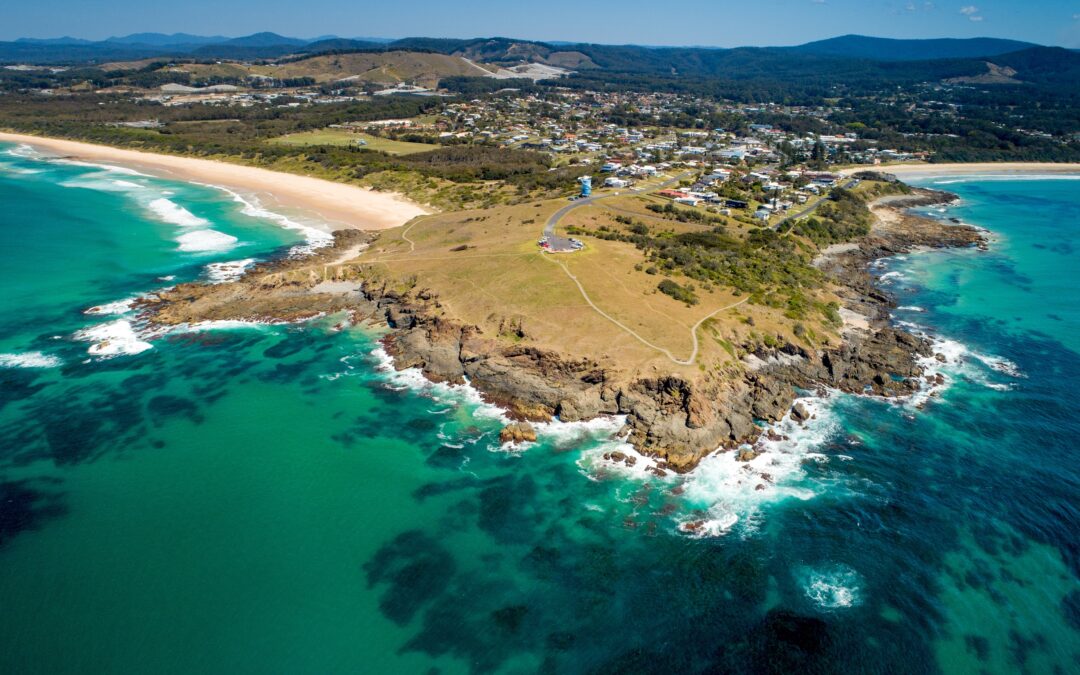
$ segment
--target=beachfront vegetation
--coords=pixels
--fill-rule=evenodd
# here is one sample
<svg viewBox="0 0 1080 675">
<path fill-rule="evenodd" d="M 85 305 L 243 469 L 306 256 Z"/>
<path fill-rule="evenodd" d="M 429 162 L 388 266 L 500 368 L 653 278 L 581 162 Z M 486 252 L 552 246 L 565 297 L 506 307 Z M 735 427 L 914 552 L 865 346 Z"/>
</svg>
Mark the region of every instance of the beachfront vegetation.
<svg viewBox="0 0 1080 675">
<path fill-rule="evenodd" d="M 647 274 L 660 274 L 718 287 L 733 289 L 737 295 L 748 294 L 750 303 L 784 309 L 797 318 L 803 318 L 812 307 L 806 300 L 806 293 L 823 287 L 824 276 L 810 264 L 813 251 L 800 247 L 797 240 L 766 228 L 752 228 L 739 235 L 730 235 L 723 226 L 681 232 L 663 231 L 644 233 L 634 223 L 625 229 L 617 231 L 605 226 L 603 230 L 593 231 L 578 227 L 575 232 L 611 241 L 620 241 L 632 244 L 644 254 L 645 262 L 638 267 Z M 680 301 L 695 304 L 696 299 L 691 289 L 666 279 L 660 283 L 659 290 Z"/>
<path fill-rule="evenodd" d="M 865 181 L 855 190 L 837 188 L 832 191 L 829 198 L 820 204 L 813 215 L 796 221 L 789 225 L 793 232 L 808 239 L 821 248 L 837 243 L 852 241 L 869 233 L 873 222 L 873 216 L 866 205 L 869 200 L 891 194 L 903 194 L 911 191 L 905 184 L 897 182 L 877 182 Z"/>
<path fill-rule="evenodd" d="M 435 105 L 431 100 L 380 96 L 371 101 L 312 109 L 153 108 L 160 125 L 155 128 L 132 128 L 115 124 L 116 119 L 145 119 L 147 107 L 122 98 L 87 96 L 47 98 L 0 97 L 0 124 L 19 131 L 173 154 L 208 157 L 369 186 L 378 189 L 401 191 L 423 203 L 450 210 L 483 206 L 565 192 L 577 176 L 590 172 L 588 166 L 554 168 L 551 159 L 544 154 L 480 143 L 447 146 L 398 141 L 371 134 L 355 134 L 344 129 L 326 128 L 332 124 L 423 115 Z M 355 137 L 371 139 L 367 146 L 342 142 Z"/>
</svg>

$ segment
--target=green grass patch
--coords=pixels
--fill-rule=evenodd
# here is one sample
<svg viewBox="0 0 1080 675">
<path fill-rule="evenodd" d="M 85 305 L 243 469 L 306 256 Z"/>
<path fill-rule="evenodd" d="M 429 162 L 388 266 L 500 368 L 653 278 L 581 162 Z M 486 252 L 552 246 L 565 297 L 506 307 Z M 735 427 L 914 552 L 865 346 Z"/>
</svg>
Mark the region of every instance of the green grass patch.
<svg viewBox="0 0 1080 675">
<path fill-rule="evenodd" d="M 321 130 L 296 133 L 272 139 L 270 143 L 292 146 L 355 146 L 396 155 L 405 155 L 434 150 L 440 147 L 436 145 L 392 140 L 378 137 L 363 133 L 353 132 L 343 129 L 325 129 Z"/>
</svg>

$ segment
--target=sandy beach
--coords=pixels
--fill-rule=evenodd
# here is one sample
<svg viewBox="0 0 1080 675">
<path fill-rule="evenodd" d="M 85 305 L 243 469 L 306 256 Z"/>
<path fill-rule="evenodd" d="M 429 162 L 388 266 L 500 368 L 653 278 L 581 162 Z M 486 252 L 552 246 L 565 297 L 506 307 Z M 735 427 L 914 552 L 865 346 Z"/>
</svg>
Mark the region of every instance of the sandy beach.
<svg viewBox="0 0 1080 675">
<path fill-rule="evenodd" d="M 1007 163 L 953 163 L 931 164 L 903 164 L 857 167 L 845 169 L 840 172 L 843 176 L 869 170 L 893 174 L 901 178 L 923 176 L 927 177 L 942 176 L 983 174 L 1000 175 L 1055 174 L 1065 174 L 1080 173 L 1080 163 L 1009 162 Z"/>
<path fill-rule="evenodd" d="M 25 144 L 49 154 L 75 159 L 123 166 L 161 177 L 208 184 L 228 188 L 246 196 L 254 196 L 264 208 L 292 216 L 309 225 L 328 231 L 343 229 L 377 230 L 400 226 L 416 216 L 428 213 L 424 208 L 397 194 L 377 192 L 356 186 L 303 176 L 211 160 L 150 153 L 74 141 L 0 132 L 0 141 Z"/>
</svg>

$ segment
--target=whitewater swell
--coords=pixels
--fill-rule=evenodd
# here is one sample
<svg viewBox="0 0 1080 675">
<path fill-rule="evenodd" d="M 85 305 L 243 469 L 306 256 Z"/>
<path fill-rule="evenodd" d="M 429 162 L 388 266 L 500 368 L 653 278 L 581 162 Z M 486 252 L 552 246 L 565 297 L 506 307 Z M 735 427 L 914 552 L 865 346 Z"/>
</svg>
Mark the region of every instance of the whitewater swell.
<svg viewBox="0 0 1080 675">
<path fill-rule="evenodd" d="M 264 208 L 259 204 L 257 199 L 253 197 L 245 197 L 237 192 L 225 187 L 207 184 L 203 185 L 225 192 L 230 195 L 234 202 L 241 205 L 241 213 L 250 217 L 269 220 L 286 229 L 300 232 L 306 240 L 306 244 L 293 247 L 290 251 L 290 255 L 302 255 L 307 254 L 319 248 L 332 244 L 333 236 L 329 233 L 309 225 L 303 224 L 284 215 Z"/>
</svg>

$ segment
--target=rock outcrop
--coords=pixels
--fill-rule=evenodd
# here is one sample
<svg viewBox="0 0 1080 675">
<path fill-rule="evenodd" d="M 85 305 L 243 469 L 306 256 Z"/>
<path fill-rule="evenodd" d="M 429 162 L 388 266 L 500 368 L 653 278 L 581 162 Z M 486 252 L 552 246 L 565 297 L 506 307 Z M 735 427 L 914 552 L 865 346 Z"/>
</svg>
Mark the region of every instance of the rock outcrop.
<svg viewBox="0 0 1080 675">
<path fill-rule="evenodd" d="M 791 410 L 795 420 L 806 421 L 809 411 L 793 404 L 797 389 L 816 389 L 825 386 L 850 392 L 894 396 L 914 392 L 922 374 L 916 358 L 932 354 L 927 340 L 888 326 L 889 296 L 877 288 L 866 267 L 870 261 L 921 246 L 960 246 L 980 243 L 982 237 L 974 228 L 903 216 L 872 232 L 857 248 L 824 261 L 821 268 L 834 279 L 847 306 L 867 318 L 868 329 L 848 334 L 844 343 L 834 349 L 811 350 L 788 343 L 754 353 L 755 366 L 701 374 L 646 376 L 622 371 L 616 363 L 600 363 L 519 343 L 510 344 L 445 316 L 436 293 L 426 288 L 401 289 L 334 264 L 320 268 L 319 263 L 340 257 L 342 249 L 364 243 L 366 235 L 338 232 L 335 246 L 303 262 L 284 260 L 262 265 L 238 282 L 217 285 L 183 284 L 143 303 L 155 321 L 171 324 L 218 318 L 296 319 L 345 309 L 357 318 L 385 324 L 391 329 L 382 341 L 397 369 L 419 368 L 429 380 L 459 384 L 469 382 L 489 402 L 502 406 L 517 423 L 502 430 L 500 440 L 514 444 L 536 439 L 529 421 L 586 420 L 602 415 L 626 415 L 628 439 L 641 453 L 660 458 L 662 470 L 688 471 L 714 449 L 755 442 L 762 432 L 756 421 L 778 421 Z M 315 290 L 328 273 L 335 279 L 364 280 L 360 293 L 321 293 Z M 918 192 L 899 206 L 944 201 L 944 193 Z M 754 453 L 741 452 L 740 459 L 748 461 Z"/>
<path fill-rule="evenodd" d="M 704 374 L 692 381 L 676 374 L 659 377 L 628 377 L 613 364 L 602 364 L 523 346 L 507 346 L 482 334 L 476 327 L 461 327 L 436 316 L 427 319 L 424 303 L 435 294 L 423 290 L 412 298 L 365 288 L 368 298 L 394 330 L 384 341 L 398 368 L 418 367 L 433 381 L 468 382 L 479 390 L 486 400 L 506 408 L 513 419 L 539 421 L 557 417 L 567 422 L 608 414 L 626 415 L 630 441 L 640 452 L 661 458 L 667 467 L 679 472 L 690 470 L 707 454 L 721 447 L 731 448 L 755 441 L 762 433 L 755 420 L 777 421 L 790 411 L 798 389 L 815 389 L 825 386 L 849 392 L 895 397 L 912 393 L 920 386 L 918 357 L 931 355 L 929 341 L 887 325 L 892 299 L 876 287 L 866 268 L 869 261 L 922 246 L 962 246 L 980 243 L 981 235 L 973 228 L 906 216 L 899 223 L 868 236 L 856 249 L 831 261 L 829 271 L 862 315 L 869 317 L 871 329 L 850 337 L 839 347 L 811 353 L 796 345 L 781 345 L 770 352 L 755 354 L 766 366 L 739 372 Z M 899 204 L 898 208 L 947 201 L 952 195 L 919 190 Z M 808 410 L 797 406 L 792 416 L 805 422 Z"/>
<path fill-rule="evenodd" d="M 537 433 L 533 426 L 527 422 L 515 422 L 508 425 L 501 430 L 499 436 L 501 444 L 517 444 L 529 442 L 535 442 L 537 439 Z"/>
</svg>

